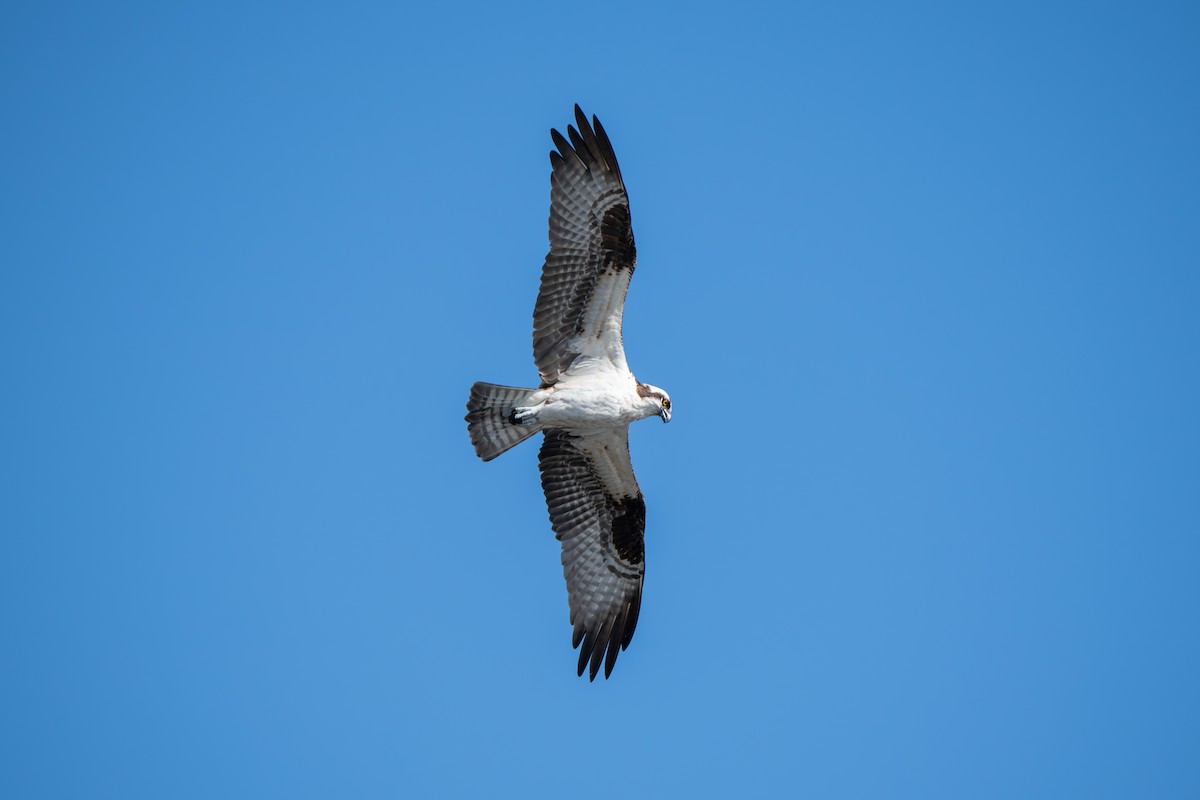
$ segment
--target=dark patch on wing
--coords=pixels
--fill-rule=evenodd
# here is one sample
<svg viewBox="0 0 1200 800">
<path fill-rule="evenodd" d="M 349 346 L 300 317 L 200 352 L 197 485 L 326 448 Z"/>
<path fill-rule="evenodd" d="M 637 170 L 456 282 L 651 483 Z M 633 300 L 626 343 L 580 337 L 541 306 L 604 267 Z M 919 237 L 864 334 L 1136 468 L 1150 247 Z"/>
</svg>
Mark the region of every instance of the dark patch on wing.
<svg viewBox="0 0 1200 800">
<path fill-rule="evenodd" d="M 605 257 L 605 266 L 614 270 L 626 269 L 633 271 L 636 259 L 636 248 L 632 230 L 630 211 L 627 205 L 619 205 L 611 208 L 605 212 L 601 226 L 601 232 Z"/>
<path fill-rule="evenodd" d="M 645 504 L 642 497 L 626 497 L 615 503 L 613 507 L 615 513 L 612 522 L 612 535 L 613 543 L 621 559 L 632 564 L 642 564 L 644 555 Z"/>
</svg>

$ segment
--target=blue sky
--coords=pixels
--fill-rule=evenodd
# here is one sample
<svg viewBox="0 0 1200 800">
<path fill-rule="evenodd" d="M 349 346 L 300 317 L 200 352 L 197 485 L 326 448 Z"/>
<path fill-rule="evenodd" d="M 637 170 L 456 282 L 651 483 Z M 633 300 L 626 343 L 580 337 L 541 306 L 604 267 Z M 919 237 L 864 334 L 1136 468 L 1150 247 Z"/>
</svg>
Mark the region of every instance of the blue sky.
<svg viewBox="0 0 1200 800">
<path fill-rule="evenodd" d="M 531 796 L 1188 797 L 1200 795 L 1200 373 L 1200 105 L 1200 15 L 1191 4 L 655 4 L 406 7 L 396 4 L 44 5 L 0 11 L 2 149 L 0 507 L 0 795 L 15 798 L 403 797 L 516 792 Z M 532 383 L 530 318 L 547 237 L 549 127 L 567 125 L 575 101 L 605 122 L 627 178 L 640 259 L 626 311 L 625 345 L 637 376 L 672 392 L 674 422 L 634 425 L 631 449 L 648 505 L 646 595 L 636 637 L 608 682 L 577 679 L 557 546 L 548 524 L 531 443 L 485 465 L 474 458 L 461 417 L 471 382 Z"/>
</svg>

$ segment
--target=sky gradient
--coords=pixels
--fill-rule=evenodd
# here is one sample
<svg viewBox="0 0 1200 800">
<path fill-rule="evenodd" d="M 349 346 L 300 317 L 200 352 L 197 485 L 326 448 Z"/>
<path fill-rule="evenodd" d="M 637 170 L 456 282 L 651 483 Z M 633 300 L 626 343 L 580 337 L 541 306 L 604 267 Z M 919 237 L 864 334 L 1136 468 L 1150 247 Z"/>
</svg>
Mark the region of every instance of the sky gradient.
<svg viewBox="0 0 1200 800">
<path fill-rule="evenodd" d="M 417 797 L 451 795 L 910 798 L 1194 798 L 1200 795 L 1200 369 L 1200 14 L 1194 4 L 851 4 L 410 6 L 391 4 L 9 4 L 0 14 L 3 191 L 0 195 L 0 487 L 0 795 L 9 798 Z M 577 679 L 558 546 L 549 527 L 531 442 L 486 465 L 474 457 L 461 416 L 472 381 L 532 384 L 531 315 L 547 241 L 550 127 L 565 128 L 576 102 L 606 125 L 627 182 L 640 260 L 626 307 L 625 346 L 635 375 L 672 393 L 673 422 L 633 425 L 630 447 L 647 504 L 645 597 L 636 636 L 608 682 Z"/>
</svg>

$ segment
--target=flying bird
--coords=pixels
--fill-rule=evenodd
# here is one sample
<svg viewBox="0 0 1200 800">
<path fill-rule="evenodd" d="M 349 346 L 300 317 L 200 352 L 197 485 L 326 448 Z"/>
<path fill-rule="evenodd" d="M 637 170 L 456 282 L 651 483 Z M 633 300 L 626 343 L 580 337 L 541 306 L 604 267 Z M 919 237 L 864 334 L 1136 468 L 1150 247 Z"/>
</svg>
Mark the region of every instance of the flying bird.
<svg viewBox="0 0 1200 800">
<path fill-rule="evenodd" d="M 465 418 L 476 454 L 487 462 L 540 431 L 544 434 L 538 464 L 552 527 L 562 546 L 561 558 L 568 591 L 573 647 L 579 648 L 578 675 L 589 669 L 589 680 L 594 680 L 602 662 L 607 679 L 619 655 L 630 643 L 639 617 L 644 573 L 645 502 L 631 466 L 627 429 L 632 422 L 653 416 L 671 420 L 671 399 L 664 390 L 637 380 L 628 367 L 622 340 L 623 305 L 637 259 L 628 198 L 611 142 L 596 116 L 589 122 L 577 104 L 574 126 L 567 126 L 567 137 L 552 128 L 549 252 L 543 265 L 540 288 L 533 315 L 533 356 L 541 380 L 537 390 L 479 382 L 472 385 Z"/>
</svg>

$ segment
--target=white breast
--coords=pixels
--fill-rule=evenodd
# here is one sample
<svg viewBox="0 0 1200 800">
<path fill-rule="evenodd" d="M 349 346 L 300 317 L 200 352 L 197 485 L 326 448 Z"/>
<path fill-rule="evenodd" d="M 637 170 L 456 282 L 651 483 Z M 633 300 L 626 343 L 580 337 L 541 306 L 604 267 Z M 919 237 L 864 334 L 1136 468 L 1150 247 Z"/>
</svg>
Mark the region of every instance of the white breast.
<svg viewBox="0 0 1200 800">
<path fill-rule="evenodd" d="M 581 358 L 562 376 L 538 416 L 538 421 L 548 427 L 559 427 L 571 430 L 596 430 L 624 425 L 639 418 L 638 410 L 641 403 L 636 391 L 636 382 L 628 371 L 622 376 L 607 359 L 595 359 Z"/>
</svg>

